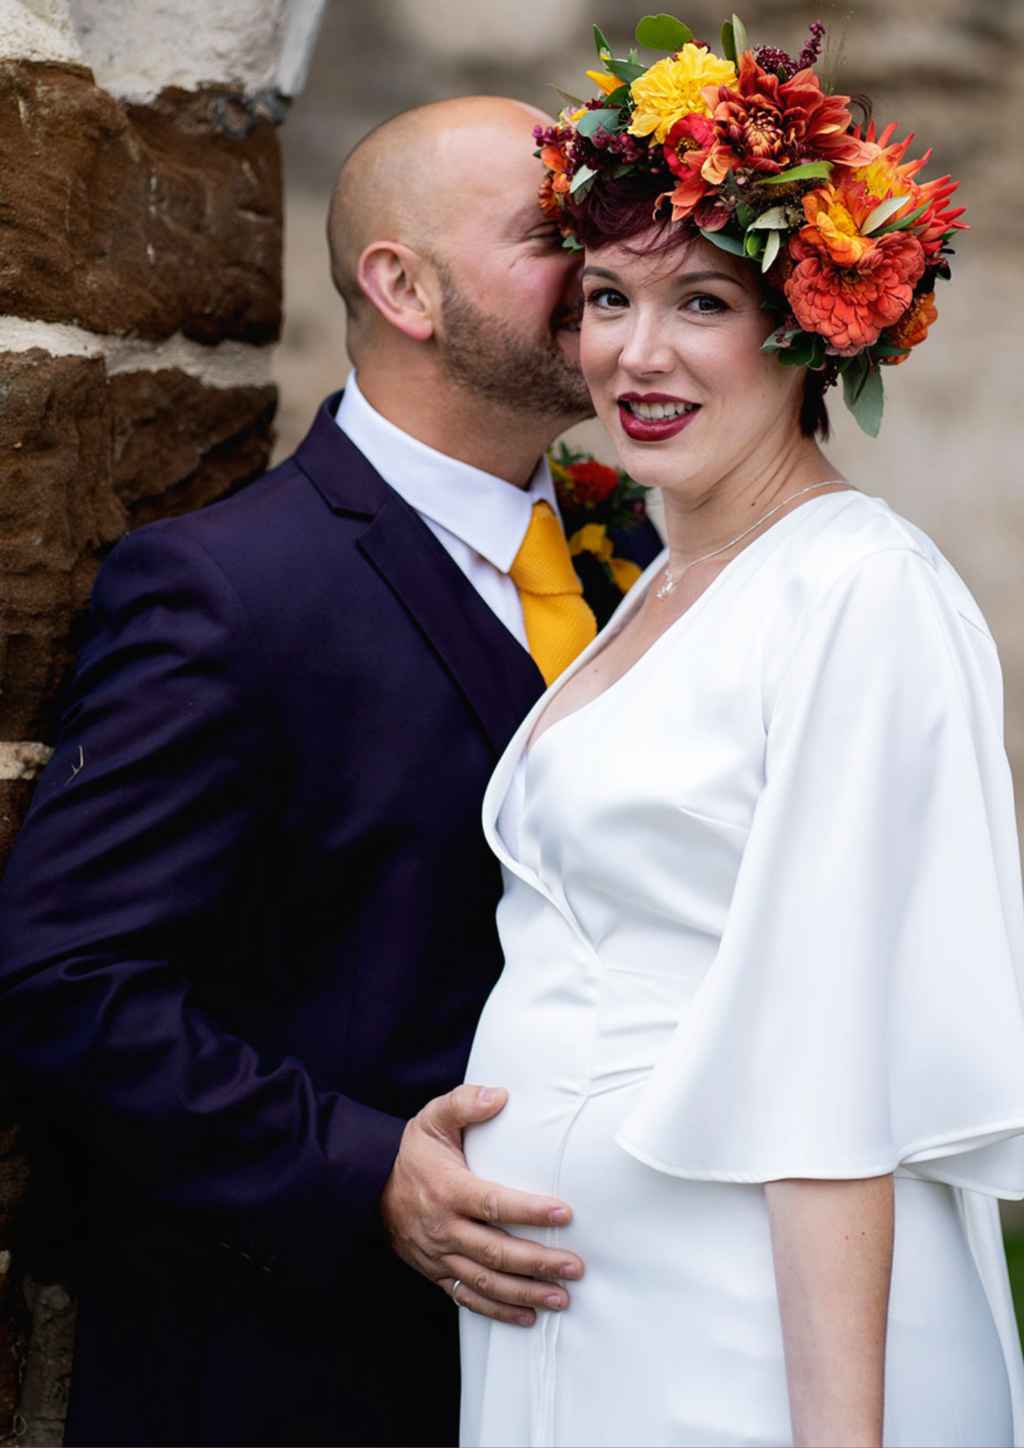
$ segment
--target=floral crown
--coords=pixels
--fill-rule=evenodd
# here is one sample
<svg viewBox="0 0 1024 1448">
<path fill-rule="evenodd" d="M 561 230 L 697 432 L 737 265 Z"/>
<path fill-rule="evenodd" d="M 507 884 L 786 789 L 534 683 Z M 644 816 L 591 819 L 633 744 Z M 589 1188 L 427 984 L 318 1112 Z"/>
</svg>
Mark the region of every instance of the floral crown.
<svg viewBox="0 0 1024 1448">
<path fill-rule="evenodd" d="M 663 14 L 644 18 L 635 30 L 638 45 L 670 53 L 648 67 L 640 63 L 637 50 L 618 60 L 598 27 L 594 37 L 603 70 L 587 72 L 603 94 L 586 102 L 570 97 L 555 126 L 534 130 L 546 175 L 539 192 L 542 208 L 561 228 L 567 247 L 578 248 L 577 227 L 591 192 L 623 177 L 646 175 L 663 186 L 654 203 L 652 221 L 687 222 L 714 245 L 758 264 L 770 289 L 780 294 L 781 325 L 761 349 L 776 352 L 781 363 L 824 372 L 826 385 L 843 377 L 845 402 L 867 434 L 878 435 L 884 399 L 880 367 L 902 363 L 936 319 L 934 278 L 949 278 L 950 243 L 964 209 L 943 209 L 957 184 L 947 176 L 921 184 L 915 179 L 932 154 L 905 161 L 913 135 L 894 142 L 895 123 L 876 135 L 873 121 L 863 133 L 852 121 L 849 96 L 830 94 L 815 72 L 826 31 L 820 20 L 810 25 L 811 39 L 796 60 L 773 46 L 752 47 L 736 14 L 722 26 L 720 57 L 676 18 Z"/>
</svg>

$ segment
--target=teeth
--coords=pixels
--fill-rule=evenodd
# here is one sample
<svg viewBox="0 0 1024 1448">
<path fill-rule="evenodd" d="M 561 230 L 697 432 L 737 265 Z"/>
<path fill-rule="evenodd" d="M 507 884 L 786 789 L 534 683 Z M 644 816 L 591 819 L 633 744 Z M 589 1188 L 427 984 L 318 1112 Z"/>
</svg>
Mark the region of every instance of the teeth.
<svg viewBox="0 0 1024 1448">
<path fill-rule="evenodd" d="M 630 401 L 625 404 L 633 415 L 643 420 L 654 421 L 676 418 L 694 410 L 697 405 L 688 403 L 646 403 L 634 401 Z"/>
</svg>

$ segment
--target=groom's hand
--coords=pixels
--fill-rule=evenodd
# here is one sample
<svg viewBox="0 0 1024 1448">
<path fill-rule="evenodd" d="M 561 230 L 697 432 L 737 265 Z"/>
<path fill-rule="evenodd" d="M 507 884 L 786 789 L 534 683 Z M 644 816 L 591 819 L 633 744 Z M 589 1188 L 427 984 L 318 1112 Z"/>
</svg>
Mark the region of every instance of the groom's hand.
<svg viewBox="0 0 1024 1448">
<path fill-rule="evenodd" d="M 506 1104 L 506 1090 L 463 1085 L 426 1105 L 406 1126 L 400 1149 L 380 1201 L 381 1216 L 395 1251 L 403 1260 L 449 1293 L 458 1280 L 458 1305 L 492 1318 L 531 1327 L 539 1310 L 560 1311 L 568 1304 L 568 1294 L 558 1281 L 579 1279 L 584 1265 L 574 1254 L 545 1247 L 505 1232 L 502 1225 L 544 1228 L 567 1225 L 572 1210 L 558 1199 L 515 1191 L 478 1178 L 469 1171 L 462 1150 L 463 1127 L 491 1118 Z"/>
</svg>

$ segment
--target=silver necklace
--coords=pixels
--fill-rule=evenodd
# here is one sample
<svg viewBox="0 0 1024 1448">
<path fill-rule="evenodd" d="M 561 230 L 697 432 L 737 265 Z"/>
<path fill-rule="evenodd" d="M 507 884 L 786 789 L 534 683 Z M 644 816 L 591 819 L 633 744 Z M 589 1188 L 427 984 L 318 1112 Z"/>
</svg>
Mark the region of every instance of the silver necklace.
<svg viewBox="0 0 1024 1448">
<path fill-rule="evenodd" d="M 791 495 L 773 507 L 742 532 L 724 545 L 684 565 L 674 575 L 667 566 L 664 570 L 665 582 L 656 592 L 657 599 L 661 600 L 667 597 L 675 586 L 692 567 L 726 552 L 740 542 L 788 504 L 798 498 L 818 489 L 836 485 L 844 480 L 838 479 L 811 485 Z"/>
</svg>

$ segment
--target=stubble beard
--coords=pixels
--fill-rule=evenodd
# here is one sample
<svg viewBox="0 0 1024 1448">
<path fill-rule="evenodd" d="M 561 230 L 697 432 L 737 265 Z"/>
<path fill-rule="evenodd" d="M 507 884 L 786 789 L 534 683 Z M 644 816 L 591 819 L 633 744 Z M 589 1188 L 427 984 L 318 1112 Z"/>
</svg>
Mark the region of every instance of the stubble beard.
<svg viewBox="0 0 1024 1448">
<path fill-rule="evenodd" d="M 508 321 L 490 314 L 468 299 L 460 290 L 446 269 L 441 268 L 443 336 L 436 337 L 442 362 L 453 383 L 477 399 L 516 414 L 544 415 L 560 421 L 564 427 L 594 415 L 594 406 L 579 366 L 564 353 L 553 330 L 545 343 L 530 342 L 521 336 Z"/>
</svg>

